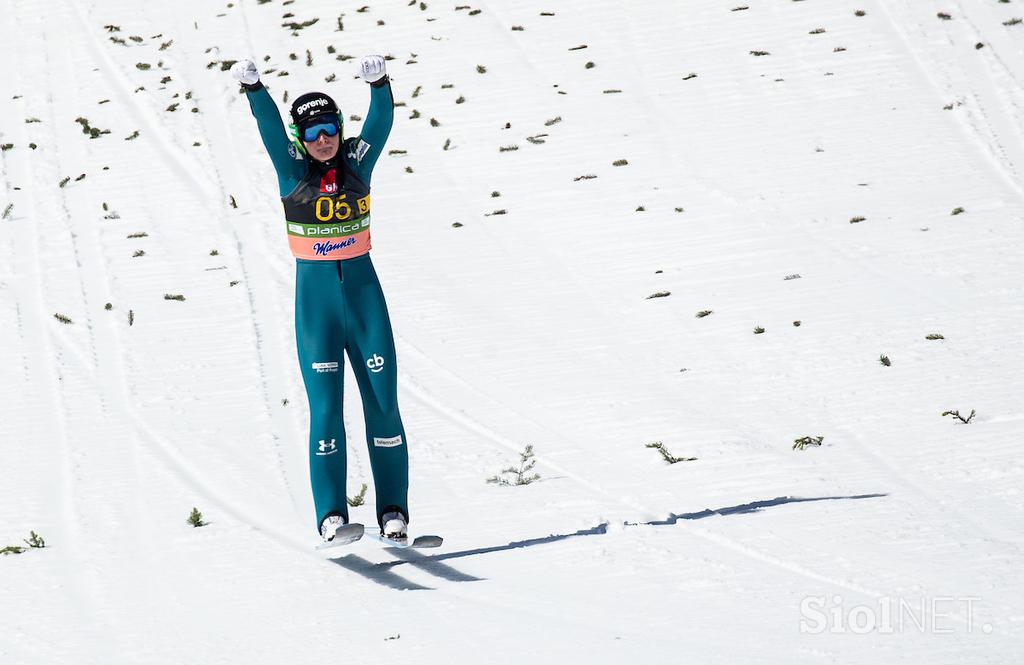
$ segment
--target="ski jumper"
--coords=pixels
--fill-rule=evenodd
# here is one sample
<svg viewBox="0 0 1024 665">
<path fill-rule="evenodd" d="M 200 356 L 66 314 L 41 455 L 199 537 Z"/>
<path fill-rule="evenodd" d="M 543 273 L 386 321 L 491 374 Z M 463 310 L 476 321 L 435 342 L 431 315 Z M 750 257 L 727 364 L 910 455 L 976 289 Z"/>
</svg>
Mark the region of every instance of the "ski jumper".
<svg viewBox="0 0 1024 665">
<path fill-rule="evenodd" d="M 262 84 L 245 88 L 263 142 L 275 168 L 285 214 L 289 246 L 296 259 L 295 323 L 298 356 L 310 409 L 309 462 L 317 530 L 325 517 L 341 514 L 348 523 L 346 439 L 342 416 L 344 351 L 349 357 L 362 400 L 367 442 L 375 490 L 378 524 L 385 512 L 400 511 L 408 521 L 408 457 L 406 437 L 397 402 L 397 370 L 393 335 L 384 296 L 370 257 L 370 186 L 372 171 L 393 125 L 393 97 L 387 77 L 371 87 L 371 104 L 360 136 L 342 141 L 335 158 L 324 164 L 297 150 L 287 134 L 274 101 Z"/>
</svg>

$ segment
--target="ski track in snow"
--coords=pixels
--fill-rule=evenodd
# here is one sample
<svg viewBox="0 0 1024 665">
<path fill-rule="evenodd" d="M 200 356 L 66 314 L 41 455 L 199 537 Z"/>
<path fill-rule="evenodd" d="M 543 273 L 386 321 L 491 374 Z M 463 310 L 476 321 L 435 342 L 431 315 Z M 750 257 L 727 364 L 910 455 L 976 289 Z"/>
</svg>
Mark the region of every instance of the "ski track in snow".
<svg viewBox="0 0 1024 665">
<path fill-rule="evenodd" d="M 955 18 L 949 21 L 936 21 L 936 11 L 922 11 L 922 3 L 911 3 L 903 0 L 896 3 L 877 2 L 878 9 L 887 15 L 892 28 L 901 38 L 918 65 L 919 71 L 938 92 L 947 93 L 946 103 L 956 99 L 967 99 L 966 121 L 956 114 L 957 119 L 966 130 L 968 135 L 980 143 L 979 149 L 991 159 L 992 172 L 1024 197 L 1020 182 L 1020 165 L 1024 164 L 1024 144 L 1020 131 L 1022 117 L 1020 104 L 1024 86 L 1024 72 L 1017 63 L 1022 53 L 1021 48 L 1010 40 L 993 15 L 993 9 L 972 2 L 971 12 L 965 12 L 961 2 L 954 2 Z M 928 57 L 938 38 L 928 36 L 940 31 L 948 33 L 949 44 L 969 53 L 976 43 L 985 43 L 985 49 L 979 53 L 997 64 L 977 64 L 975 59 L 968 57 L 958 58 L 957 65 L 968 65 L 962 69 L 949 67 L 947 61 Z M 1002 69 L 1012 85 L 996 88 L 993 84 L 993 69 Z M 1007 117 L 1003 95 L 1011 99 L 1011 117 Z M 897 7 L 906 23 L 894 19 L 894 11 Z M 951 8 L 928 3 L 940 11 Z M 1000 57 L 999 51 L 1013 53 L 1007 58 Z M 964 33 L 969 33 L 966 39 L 956 40 Z M 917 42 L 912 41 L 911 29 Z"/>
<path fill-rule="evenodd" d="M 760 2 L 733 13 L 712 2 L 663 7 L 624 16 L 612 3 L 478 4 L 480 16 L 447 4 L 370 6 L 369 11 L 242 1 L 233 8 L 154 6 L 141 15 L 127 3 L 59 0 L 48 14 L 5 0 L 5 51 L 20 99 L 1 99 L 4 186 L 16 213 L 0 224 L 1 294 L 13 299 L 4 341 L 23 358 L 24 375 L 5 377 L 2 394 L 25 406 L 0 429 L 10 459 L 0 535 L 12 541 L 32 527 L 48 538 L 48 548 L 0 559 L 0 590 L 16 601 L 0 612 L 0 660 L 22 663 L 309 662 L 345 647 L 353 660 L 402 656 L 432 662 L 560 662 L 672 662 L 692 651 L 708 662 L 924 662 L 957 650 L 960 662 L 1005 662 L 1020 636 L 1020 465 L 1015 447 L 1024 420 L 1004 392 L 1022 346 L 1011 335 L 1024 319 L 1020 272 L 1024 99 L 1021 35 L 1000 24 L 1004 7 L 870 2 L 866 18 L 853 18 L 853 6 Z M 323 557 L 312 550 L 303 393 L 291 329 L 293 267 L 283 245 L 274 180 L 246 104 L 227 73 L 204 62 L 253 55 L 260 68 L 291 69 L 289 77 L 265 75 L 276 102 L 335 73 L 345 113 L 365 115 L 366 91 L 323 47 L 332 42 L 347 55 L 388 51 L 398 106 L 389 148 L 408 149 L 409 156 L 383 156 L 375 174 L 375 258 L 395 324 L 403 414 L 412 447 L 414 529 L 445 534 L 444 549 L 400 553 L 358 544 Z M 799 603 L 811 593 L 869 605 L 891 599 L 978 595 L 981 614 L 947 613 L 954 635 L 803 635 Z M 369 480 L 357 391 L 349 371 L 345 409 L 351 487 Z M 482 482 L 533 442 L 542 483 L 497 489 Z M 985 414 L 969 427 L 937 429 L 934 413 L 955 399 Z M 658 439 L 698 462 L 667 466 L 641 444 Z M 297 39 L 279 27 L 282 11 L 322 19 Z M 825 434 L 827 446 L 795 453 L 786 442 L 810 432 Z M 90 141 L 72 120 L 81 113 L 113 133 Z M 938 216 L 967 200 L 968 232 Z M 861 367 L 882 349 L 895 364 L 870 375 Z M 933 324 L 949 334 L 943 345 L 915 343 Z M 199 531 L 183 525 L 193 504 L 212 522 Z M 886 72 L 895 76 L 894 90 L 870 87 Z M 779 287 L 782 274 L 799 269 L 804 279 Z M 845 219 L 864 209 L 869 221 L 851 227 Z M 439 209 L 422 206 L 429 197 L 454 199 Z M 707 306 L 716 314 L 696 324 L 692 313 Z M 302 61 L 307 47 L 318 61 L 311 72 Z M 743 127 L 754 108 L 765 125 Z M 955 192 L 936 202 L 942 179 Z M 547 146 L 522 139 L 544 131 Z M 178 288 L 186 303 L 161 300 Z M 134 62 L 164 63 L 145 73 Z M 643 300 L 664 288 L 673 298 Z"/>
</svg>

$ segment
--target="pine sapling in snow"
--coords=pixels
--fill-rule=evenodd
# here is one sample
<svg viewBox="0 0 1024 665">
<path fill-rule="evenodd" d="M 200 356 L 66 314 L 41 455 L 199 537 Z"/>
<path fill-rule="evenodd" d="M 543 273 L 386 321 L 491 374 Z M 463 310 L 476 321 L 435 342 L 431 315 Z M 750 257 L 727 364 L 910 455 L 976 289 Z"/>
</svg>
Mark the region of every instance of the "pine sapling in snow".
<svg viewBox="0 0 1024 665">
<path fill-rule="evenodd" d="M 34 530 L 30 532 L 30 538 L 23 541 L 27 544 L 32 548 L 40 548 L 40 549 L 45 547 L 45 540 L 38 534 Z"/>
<path fill-rule="evenodd" d="M 948 416 L 957 419 L 964 424 L 968 424 L 973 418 L 976 414 L 975 410 L 972 409 L 969 415 L 965 419 L 958 410 L 947 410 L 941 414 L 943 417 Z"/>
<path fill-rule="evenodd" d="M 0 548 L 0 555 L 20 554 L 26 551 L 30 548 L 45 548 L 45 540 L 34 531 L 30 531 L 30 538 L 22 540 L 30 547 L 28 548 L 16 545 L 11 545 Z"/>
<path fill-rule="evenodd" d="M 207 522 L 203 521 L 203 516 L 201 512 L 194 506 L 187 520 L 187 523 L 194 527 L 201 527 L 207 525 Z"/>
<path fill-rule="evenodd" d="M 534 468 L 536 461 L 534 458 L 533 448 L 532 444 L 526 446 L 524 450 L 520 455 L 520 463 L 518 468 L 514 467 L 508 467 L 502 470 L 500 474 L 487 479 L 487 483 L 491 483 L 505 486 L 514 485 L 526 485 L 540 479 L 540 474 L 526 475 Z M 506 475 L 510 478 L 501 477 Z"/>
<path fill-rule="evenodd" d="M 806 436 L 795 440 L 795 442 L 792 448 L 803 450 L 809 445 L 818 446 L 822 446 L 823 436 L 814 437 Z"/>
<path fill-rule="evenodd" d="M 670 453 L 670 452 L 661 441 L 645 444 L 645 447 L 658 450 L 665 462 L 669 464 L 674 464 L 683 461 L 694 461 L 698 458 L 692 457 L 676 457 Z"/>
<path fill-rule="evenodd" d="M 355 507 L 363 505 L 365 501 L 365 496 L 368 488 L 366 483 L 363 483 L 360 492 L 354 497 L 346 497 L 347 502 L 350 507 Z"/>
</svg>

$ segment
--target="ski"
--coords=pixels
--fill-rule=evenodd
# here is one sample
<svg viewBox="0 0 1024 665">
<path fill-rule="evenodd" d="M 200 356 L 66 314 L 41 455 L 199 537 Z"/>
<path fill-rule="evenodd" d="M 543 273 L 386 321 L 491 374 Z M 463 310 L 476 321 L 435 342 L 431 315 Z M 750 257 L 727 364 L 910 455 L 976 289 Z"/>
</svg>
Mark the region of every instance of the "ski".
<svg viewBox="0 0 1024 665">
<path fill-rule="evenodd" d="M 336 529 L 334 539 L 324 542 L 316 546 L 315 549 L 319 550 L 331 548 L 350 544 L 362 538 L 365 531 L 364 525 L 358 523 L 342 524 Z"/>
<path fill-rule="evenodd" d="M 443 539 L 441 536 L 433 535 L 423 535 L 415 537 L 410 541 L 408 538 L 404 540 L 394 540 L 386 537 L 378 533 L 366 533 L 367 536 L 379 542 L 386 547 L 402 549 L 411 548 L 435 548 L 441 546 Z"/>
</svg>

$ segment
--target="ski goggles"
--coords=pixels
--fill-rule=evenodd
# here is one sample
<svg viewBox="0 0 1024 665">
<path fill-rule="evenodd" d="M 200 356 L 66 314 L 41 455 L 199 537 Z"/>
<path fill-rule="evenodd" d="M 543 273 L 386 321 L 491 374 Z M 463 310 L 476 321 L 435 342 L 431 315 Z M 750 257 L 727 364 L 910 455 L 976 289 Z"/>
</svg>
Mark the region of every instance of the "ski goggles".
<svg viewBox="0 0 1024 665">
<path fill-rule="evenodd" d="M 339 133 L 340 129 L 339 125 L 336 120 L 324 120 L 303 126 L 300 130 L 300 136 L 304 142 L 315 142 L 322 133 L 329 137 L 333 137 Z"/>
</svg>

